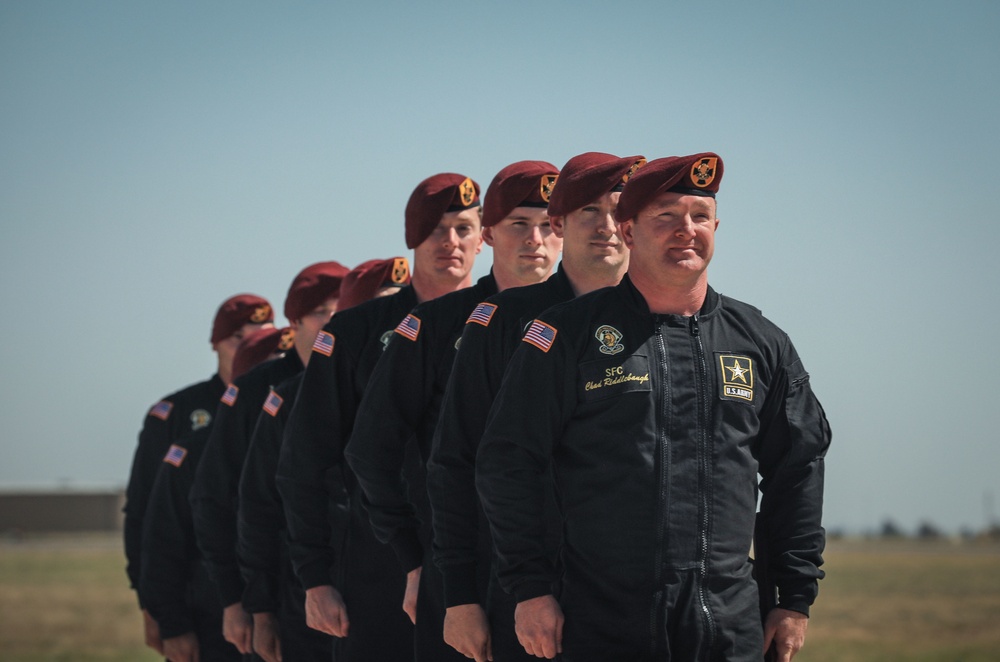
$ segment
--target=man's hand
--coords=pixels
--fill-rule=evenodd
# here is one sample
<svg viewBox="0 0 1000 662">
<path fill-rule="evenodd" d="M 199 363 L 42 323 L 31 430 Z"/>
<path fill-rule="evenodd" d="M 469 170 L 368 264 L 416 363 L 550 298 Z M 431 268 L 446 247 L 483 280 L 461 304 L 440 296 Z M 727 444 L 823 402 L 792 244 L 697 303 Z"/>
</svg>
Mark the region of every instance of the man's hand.
<svg viewBox="0 0 1000 662">
<path fill-rule="evenodd" d="M 339 592 L 331 585 L 323 585 L 307 589 L 305 604 L 306 622 L 309 627 L 336 637 L 348 637 L 349 621 L 346 606 Z"/>
<path fill-rule="evenodd" d="M 490 632 L 485 612 L 479 604 L 466 604 L 447 608 L 444 621 L 443 633 L 445 642 L 460 653 L 479 662 L 492 662 L 492 657 Z"/>
<path fill-rule="evenodd" d="M 160 637 L 158 625 L 146 609 L 142 610 L 144 630 L 145 645 L 153 649 L 162 655 L 163 653 L 163 643 Z"/>
<path fill-rule="evenodd" d="M 197 637 L 194 632 L 189 632 L 181 635 L 163 640 L 163 655 L 171 662 L 200 662 L 199 646 Z"/>
<path fill-rule="evenodd" d="M 802 613 L 774 607 L 767 615 L 764 627 L 764 649 L 765 655 L 773 641 L 777 655 L 777 662 L 790 662 L 803 645 L 808 624 L 808 617 Z"/>
<path fill-rule="evenodd" d="M 243 610 L 241 603 L 237 602 L 224 608 L 223 617 L 223 635 L 226 641 L 231 643 L 244 655 L 252 653 L 252 631 L 253 625 L 250 615 Z"/>
<path fill-rule="evenodd" d="M 519 641 L 528 654 L 552 660 L 557 654 L 562 653 L 562 640 L 564 617 L 560 606 L 552 594 L 519 602 L 516 606 L 514 615 L 515 623 L 515 632 Z"/>
<path fill-rule="evenodd" d="M 416 624 L 417 612 L 418 591 L 422 566 L 407 573 L 407 578 L 406 585 L 402 607 L 403 611 L 407 614 L 413 624 Z"/>
<path fill-rule="evenodd" d="M 272 612 L 253 613 L 253 635 L 252 639 L 254 652 L 266 662 L 282 662 L 279 631 L 277 620 Z"/>
</svg>

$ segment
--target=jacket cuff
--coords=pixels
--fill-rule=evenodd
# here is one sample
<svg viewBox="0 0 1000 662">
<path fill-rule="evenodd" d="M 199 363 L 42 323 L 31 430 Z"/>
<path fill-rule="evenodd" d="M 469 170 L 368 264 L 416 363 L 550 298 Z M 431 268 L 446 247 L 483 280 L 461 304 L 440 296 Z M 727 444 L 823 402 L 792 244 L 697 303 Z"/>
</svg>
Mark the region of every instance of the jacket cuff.
<svg viewBox="0 0 1000 662">
<path fill-rule="evenodd" d="M 307 590 L 319 586 L 335 584 L 332 578 L 333 574 L 330 567 L 322 561 L 315 561 L 304 565 L 296 569 L 296 574 L 303 589 Z"/>
<path fill-rule="evenodd" d="M 177 606 L 177 608 L 170 608 L 162 610 L 157 614 L 151 613 L 158 626 L 161 639 L 167 639 L 176 637 L 194 631 L 194 623 L 190 614 L 181 606 Z"/>
<path fill-rule="evenodd" d="M 553 594 L 553 589 L 551 583 L 542 581 L 533 581 L 529 580 L 518 584 L 512 591 L 517 602 L 521 602 L 531 599 L 547 595 Z"/>
<path fill-rule="evenodd" d="M 423 565 L 424 561 L 424 551 L 416 531 L 409 531 L 402 532 L 390 541 L 390 545 L 394 551 L 403 569 L 405 574 Z"/>
<path fill-rule="evenodd" d="M 441 571 L 443 580 L 445 608 L 461 605 L 470 604 L 483 604 L 479 593 L 477 576 L 475 563 L 466 565 L 451 566 Z"/>
</svg>

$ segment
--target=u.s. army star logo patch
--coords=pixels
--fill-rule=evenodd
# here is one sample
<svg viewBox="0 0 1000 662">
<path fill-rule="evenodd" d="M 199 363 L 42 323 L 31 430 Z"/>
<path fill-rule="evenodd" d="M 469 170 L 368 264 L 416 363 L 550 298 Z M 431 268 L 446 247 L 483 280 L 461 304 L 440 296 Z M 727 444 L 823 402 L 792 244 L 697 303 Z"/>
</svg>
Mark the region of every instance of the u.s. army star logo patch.
<svg viewBox="0 0 1000 662">
<path fill-rule="evenodd" d="M 722 397 L 726 399 L 735 399 L 748 402 L 753 402 L 754 390 L 753 360 L 749 357 L 733 355 L 720 355 L 719 359 L 722 376 Z"/>
<path fill-rule="evenodd" d="M 623 351 L 624 347 L 621 343 L 623 336 L 617 329 L 609 325 L 603 325 L 595 331 L 595 336 L 600 343 L 599 352 L 609 355 L 613 355 Z"/>
</svg>

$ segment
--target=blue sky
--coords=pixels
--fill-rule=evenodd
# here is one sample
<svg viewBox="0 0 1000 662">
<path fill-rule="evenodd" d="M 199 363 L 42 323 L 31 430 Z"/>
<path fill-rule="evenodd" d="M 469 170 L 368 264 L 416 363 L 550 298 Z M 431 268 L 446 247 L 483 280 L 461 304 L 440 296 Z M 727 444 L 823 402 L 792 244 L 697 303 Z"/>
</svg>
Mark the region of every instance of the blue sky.
<svg viewBox="0 0 1000 662">
<path fill-rule="evenodd" d="M 144 412 L 158 397 L 212 373 L 209 324 L 220 300 L 242 290 L 264 294 L 280 309 L 289 281 L 306 264 L 332 258 L 351 266 L 369 258 L 405 255 L 401 215 L 412 186 L 435 171 L 462 171 L 486 185 L 499 168 L 522 158 L 560 163 L 585 150 L 661 157 L 710 150 L 725 158 L 716 254 L 709 277 L 716 290 L 755 304 L 792 336 L 835 430 L 828 462 L 826 524 L 832 528 L 871 529 L 890 517 L 909 529 L 925 519 L 950 530 L 982 527 L 999 487 L 1000 451 L 991 414 L 1000 274 L 993 255 L 1000 239 L 999 179 L 1000 5 L 993 2 L 681 3 L 515 2 L 493 3 L 169 2 L 0 2 L 0 302 L 2 306 L 0 488 L 123 486 Z M 491 256 L 485 250 L 475 272 L 485 274 Z"/>
</svg>

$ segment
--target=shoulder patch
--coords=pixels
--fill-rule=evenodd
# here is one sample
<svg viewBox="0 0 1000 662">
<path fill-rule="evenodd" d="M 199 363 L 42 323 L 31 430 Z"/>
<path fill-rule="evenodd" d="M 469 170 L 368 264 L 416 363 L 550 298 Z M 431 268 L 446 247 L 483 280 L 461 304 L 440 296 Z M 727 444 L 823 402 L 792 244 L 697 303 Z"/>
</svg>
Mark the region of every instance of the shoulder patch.
<svg viewBox="0 0 1000 662">
<path fill-rule="evenodd" d="M 492 317 L 498 307 L 497 305 L 486 302 L 482 302 L 476 306 L 467 320 L 466 324 L 471 323 L 476 323 L 485 326 L 489 326 Z"/>
<path fill-rule="evenodd" d="M 320 331 L 316 338 L 312 347 L 312 351 L 322 354 L 329 357 L 333 352 L 335 341 L 335 337 L 331 334 L 324 331 Z"/>
<path fill-rule="evenodd" d="M 166 421 L 169 417 L 173 407 L 173 402 L 162 400 L 157 403 L 149 410 L 148 415 L 152 416 L 161 420 Z"/>
<path fill-rule="evenodd" d="M 180 467 L 186 457 L 188 450 L 176 444 L 172 444 L 165 455 L 163 461 L 176 467 Z"/>
<path fill-rule="evenodd" d="M 206 409 L 197 409 L 190 414 L 191 428 L 193 432 L 206 427 L 212 422 L 212 415 Z"/>
<path fill-rule="evenodd" d="M 534 320 L 528 328 L 522 340 L 540 349 L 544 352 L 548 352 L 554 342 L 555 338 L 557 334 L 557 330 L 549 325 L 539 320 Z"/>
<path fill-rule="evenodd" d="M 408 314 L 399 324 L 394 332 L 405 337 L 412 341 L 416 341 L 420 332 L 421 320 L 412 314 Z"/>
<path fill-rule="evenodd" d="M 229 384 L 220 401 L 228 406 L 233 406 L 238 398 L 239 388 L 233 384 Z"/>
<path fill-rule="evenodd" d="M 283 403 L 283 399 L 278 394 L 273 391 L 271 391 L 265 401 L 263 408 L 264 411 L 273 417 L 277 415 Z"/>
</svg>

